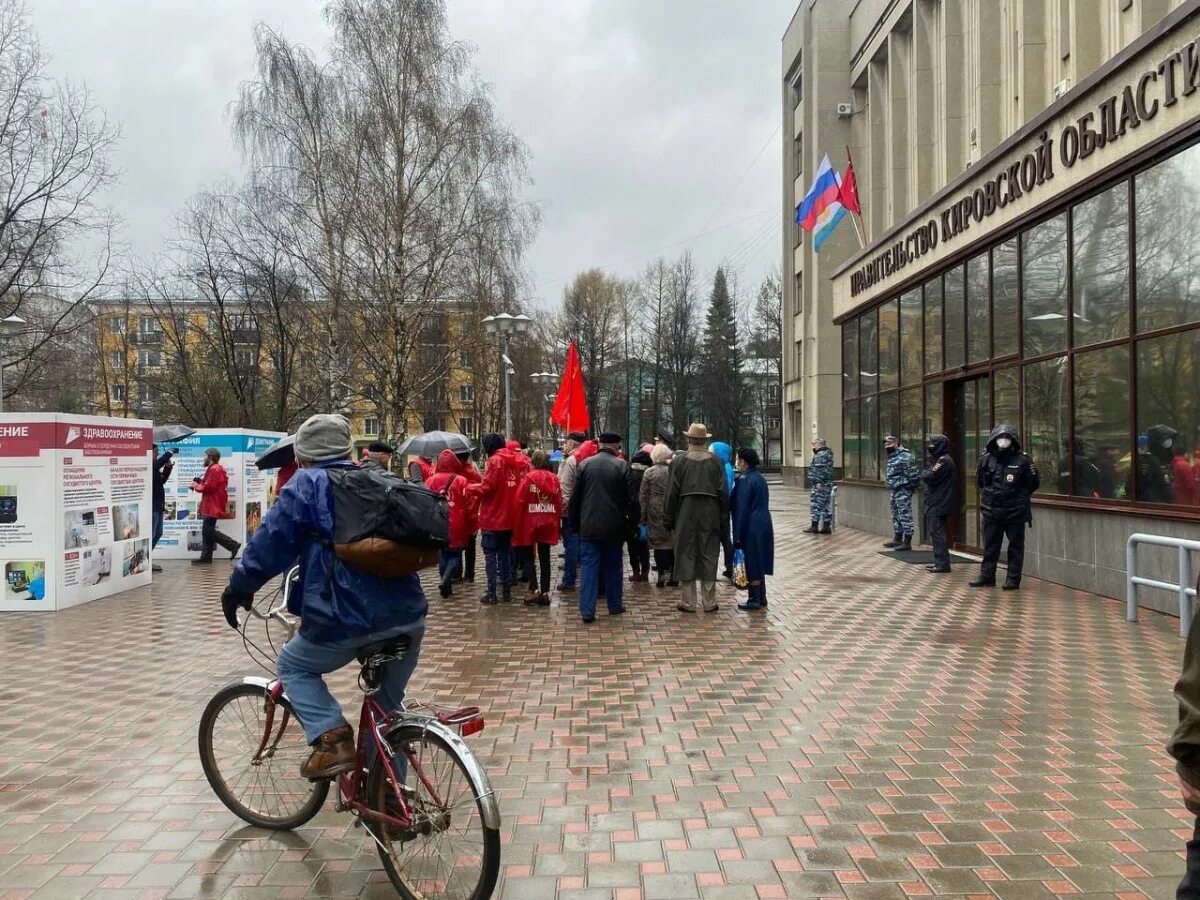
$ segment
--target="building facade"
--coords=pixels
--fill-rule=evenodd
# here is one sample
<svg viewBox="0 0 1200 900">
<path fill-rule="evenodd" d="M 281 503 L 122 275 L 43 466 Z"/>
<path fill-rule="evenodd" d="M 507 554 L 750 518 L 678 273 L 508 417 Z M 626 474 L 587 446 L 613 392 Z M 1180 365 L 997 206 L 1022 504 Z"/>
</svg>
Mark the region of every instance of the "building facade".
<svg viewBox="0 0 1200 900">
<path fill-rule="evenodd" d="M 810 237 L 795 224 L 795 213 L 824 154 L 843 172 L 849 152 L 854 161 L 863 210 L 861 229 L 869 246 L 955 180 L 1173 12 L 1192 5 L 1186 0 L 802 0 L 782 39 L 783 182 L 782 186 L 784 327 L 783 456 L 785 478 L 799 481 L 807 464 L 811 439 L 823 435 L 836 450 L 842 445 L 840 329 L 834 324 L 832 275 L 861 247 L 851 222 L 846 220 L 816 254 Z"/>
<path fill-rule="evenodd" d="M 930 432 L 948 435 L 960 469 L 960 508 L 951 532 L 963 550 L 980 547 L 980 511 L 973 473 L 994 424 L 1015 424 L 1042 477 L 1027 546 L 1026 572 L 1089 591 L 1121 597 L 1125 589 L 1125 541 L 1135 531 L 1195 537 L 1200 520 L 1200 242 L 1192 234 L 1200 203 L 1200 7 L 1196 0 L 920 0 L 862 3 L 850 15 L 850 85 L 855 91 L 848 139 L 859 167 L 869 241 L 825 271 L 838 367 L 837 404 L 819 407 L 828 422 L 838 418 L 841 521 L 882 533 L 891 531 L 881 474 L 883 433 L 895 432 L 916 449 Z M 1175 559 L 1150 555 L 1146 565 L 1175 581 Z M 1144 597 L 1147 604 L 1170 609 L 1173 597 L 1160 591 Z M 853 20 L 864 8 L 879 13 L 872 28 Z"/>
</svg>

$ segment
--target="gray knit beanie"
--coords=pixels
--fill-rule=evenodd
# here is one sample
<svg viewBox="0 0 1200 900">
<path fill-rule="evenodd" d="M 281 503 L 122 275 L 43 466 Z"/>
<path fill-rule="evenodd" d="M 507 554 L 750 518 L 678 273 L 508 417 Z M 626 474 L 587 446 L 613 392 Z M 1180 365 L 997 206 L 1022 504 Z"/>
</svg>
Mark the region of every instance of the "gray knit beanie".
<svg viewBox="0 0 1200 900">
<path fill-rule="evenodd" d="M 305 463 L 323 462 L 348 457 L 352 452 L 352 444 L 350 428 L 347 419 L 339 414 L 316 414 L 307 419 L 297 431 L 294 446 L 296 456 L 299 461 Z"/>
</svg>

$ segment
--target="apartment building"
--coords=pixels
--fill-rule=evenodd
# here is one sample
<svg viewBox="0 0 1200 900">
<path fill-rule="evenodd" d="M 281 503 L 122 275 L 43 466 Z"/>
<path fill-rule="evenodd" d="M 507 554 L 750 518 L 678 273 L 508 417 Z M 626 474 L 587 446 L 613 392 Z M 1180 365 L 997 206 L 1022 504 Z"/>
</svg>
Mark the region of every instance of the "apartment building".
<svg viewBox="0 0 1200 900">
<path fill-rule="evenodd" d="M 1014 423 L 1042 474 L 1025 571 L 1102 594 L 1124 594 L 1124 540 L 1135 531 L 1193 536 L 1200 521 L 1200 252 L 1193 223 L 1200 207 L 1200 4 L 1192 0 L 804 0 L 784 38 L 784 116 L 793 141 L 785 162 L 784 214 L 790 216 L 807 188 L 804 178 L 825 152 L 844 166 L 845 146 L 855 156 L 866 237 L 862 249 L 847 224 L 815 255 L 806 236 L 793 232 L 785 254 L 793 279 L 786 286 L 785 402 L 790 424 L 784 456 L 795 471 L 803 468 L 808 439 L 819 430 L 839 455 L 841 521 L 889 534 L 881 438 L 892 431 L 919 449 L 927 432 L 947 433 L 959 456 L 961 507 L 951 534 L 966 551 L 980 546 L 980 509 L 972 476 L 993 424 Z"/>
</svg>

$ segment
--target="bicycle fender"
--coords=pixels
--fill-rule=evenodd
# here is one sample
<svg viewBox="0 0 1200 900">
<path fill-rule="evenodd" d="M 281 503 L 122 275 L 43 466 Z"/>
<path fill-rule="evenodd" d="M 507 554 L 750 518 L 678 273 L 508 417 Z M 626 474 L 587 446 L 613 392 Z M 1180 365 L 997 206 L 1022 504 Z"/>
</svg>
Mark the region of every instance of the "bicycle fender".
<svg viewBox="0 0 1200 900">
<path fill-rule="evenodd" d="M 271 679 L 260 676 L 252 675 L 247 675 L 235 683 L 247 684 L 262 688 L 267 691 L 271 690 L 271 686 L 277 683 L 278 679 Z M 281 695 L 284 699 L 290 700 L 287 695 L 286 691 L 283 691 Z"/>
<path fill-rule="evenodd" d="M 486 771 L 464 740 L 457 732 L 435 719 L 431 718 L 423 722 L 407 719 L 398 724 L 392 731 L 411 725 L 435 733 L 459 753 L 470 777 L 479 788 L 482 823 L 488 829 L 500 830 L 501 820 L 498 803 Z"/>
</svg>

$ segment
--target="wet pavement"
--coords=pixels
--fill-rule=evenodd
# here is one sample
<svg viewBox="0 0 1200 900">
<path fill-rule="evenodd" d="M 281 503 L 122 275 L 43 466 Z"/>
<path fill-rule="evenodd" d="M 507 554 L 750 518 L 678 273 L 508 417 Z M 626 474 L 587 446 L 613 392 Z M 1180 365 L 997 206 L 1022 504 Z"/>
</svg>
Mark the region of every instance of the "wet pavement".
<svg viewBox="0 0 1200 900">
<path fill-rule="evenodd" d="M 428 633 L 410 693 L 428 699 L 477 703 L 487 711 L 487 729 L 471 740 L 499 792 L 503 823 L 502 897 L 511 898 L 722 898 L 968 896 L 1031 898 L 1079 893 L 1110 897 L 1172 897 L 1190 827 L 1162 748 L 1175 714 L 1170 691 L 1182 651 L 1175 620 L 1151 613 L 1126 624 L 1121 604 L 1029 578 L 1020 594 L 969 590 L 970 565 L 942 577 L 878 553 L 880 537 L 844 530 L 828 537 L 799 534 L 808 521 L 802 495 L 775 487 L 777 568 L 767 613 L 740 613 L 733 587 L 720 587 L 720 612 L 697 616 L 676 612 L 673 592 L 630 585 L 627 615 L 582 626 L 569 598 L 550 607 L 481 607 L 471 587 L 446 602 L 432 594 Z M 364 834 L 331 807 L 295 833 L 275 834 L 243 825 L 214 798 L 200 769 L 195 736 L 203 704 L 223 684 L 255 669 L 217 610 L 228 562 L 205 571 L 170 562 L 153 586 L 52 615 L 0 614 L 0 897 L 395 897 Z M 336 678 L 336 691 L 348 708 L 358 700 L 349 670 Z"/>
</svg>

